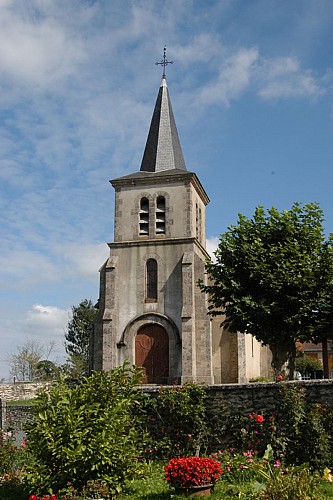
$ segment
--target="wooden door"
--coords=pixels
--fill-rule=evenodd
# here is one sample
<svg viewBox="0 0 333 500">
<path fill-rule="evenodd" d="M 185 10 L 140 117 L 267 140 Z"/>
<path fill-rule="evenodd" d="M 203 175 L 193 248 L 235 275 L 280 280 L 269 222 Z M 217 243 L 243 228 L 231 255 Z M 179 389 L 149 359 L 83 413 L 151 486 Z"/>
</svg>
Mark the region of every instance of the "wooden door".
<svg viewBox="0 0 333 500">
<path fill-rule="evenodd" d="M 145 372 L 143 383 L 150 383 L 163 384 L 167 383 L 169 372 L 169 342 L 168 335 L 164 328 L 159 325 L 151 324 L 147 324 L 139 330 L 136 337 L 135 344 L 135 364 L 144 368 Z"/>
</svg>

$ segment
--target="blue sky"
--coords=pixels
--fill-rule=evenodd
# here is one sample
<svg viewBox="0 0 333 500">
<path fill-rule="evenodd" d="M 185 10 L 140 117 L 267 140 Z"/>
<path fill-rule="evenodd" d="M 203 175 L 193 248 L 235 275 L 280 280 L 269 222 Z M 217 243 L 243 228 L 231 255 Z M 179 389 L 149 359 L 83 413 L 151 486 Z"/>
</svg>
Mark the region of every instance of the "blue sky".
<svg viewBox="0 0 333 500">
<path fill-rule="evenodd" d="M 167 45 L 167 57 L 175 63 L 167 68 L 167 80 L 187 168 L 197 173 L 211 200 L 207 210 L 208 249 L 213 249 L 220 234 L 236 221 L 239 212 L 251 217 L 257 205 L 287 209 L 296 201 L 303 203 L 318 201 L 324 212 L 326 232 L 333 232 L 332 188 L 333 184 L 333 98 L 333 4 L 331 0 L 139 0 L 0 0 L 0 205 L 1 211 L 0 284 L 0 376 L 8 380 L 8 356 L 27 340 L 34 339 L 46 346 L 53 340 L 57 344 L 50 358 L 62 362 L 64 334 L 71 307 L 86 297 L 97 301 L 99 282 L 98 270 L 108 255 L 107 242 L 113 239 L 114 196 L 109 180 L 139 169 L 161 76 L 161 67 L 153 64 L 162 59 L 163 47 Z"/>
</svg>

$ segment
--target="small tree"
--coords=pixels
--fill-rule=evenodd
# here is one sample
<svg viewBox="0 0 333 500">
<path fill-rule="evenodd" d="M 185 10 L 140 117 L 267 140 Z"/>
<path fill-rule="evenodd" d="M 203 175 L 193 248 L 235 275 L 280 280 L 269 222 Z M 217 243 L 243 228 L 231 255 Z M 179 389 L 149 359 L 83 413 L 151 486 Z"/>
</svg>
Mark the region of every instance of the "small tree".
<svg viewBox="0 0 333 500">
<path fill-rule="evenodd" d="M 301 206 L 296 202 L 290 210 L 285 210 L 280 213 L 273 207 L 266 213 L 263 207 L 258 207 L 252 220 L 239 213 L 238 224 L 222 234 L 218 248 L 215 253 L 216 262 L 209 261 L 206 267 L 209 278 L 209 285 L 199 284 L 202 290 L 209 294 L 210 315 L 225 315 L 223 322 L 231 332 L 246 331 L 255 336 L 257 340 L 270 347 L 273 356 L 272 365 L 276 373 L 281 370 L 285 362 L 289 361 L 290 376 L 294 374 L 294 360 L 296 352 L 295 342 L 311 340 L 317 336 L 319 327 L 323 330 L 328 321 L 328 314 L 323 311 L 327 304 L 332 304 L 333 260 L 332 239 L 324 243 L 323 220 L 322 212 L 316 203 Z"/>
<path fill-rule="evenodd" d="M 29 340 L 21 346 L 17 346 L 17 353 L 13 354 L 9 356 L 10 374 L 18 380 L 25 381 L 31 381 L 35 380 L 36 373 L 38 364 L 42 357 L 44 353 L 44 348 L 41 344 L 34 340 Z"/>
<path fill-rule="evenodd" d="M 84 375 L 88 373 L 89 347 L 89 338 L 92 332 L 97 313 L 97 311 L 90 300 L 85 299 L 77 306 L 72 306 L 72 316 L 68 323 L 68 329 L 65 335 L 65 348 L 72 365 L 72 373 L 76 376 Z"/>
</svg>

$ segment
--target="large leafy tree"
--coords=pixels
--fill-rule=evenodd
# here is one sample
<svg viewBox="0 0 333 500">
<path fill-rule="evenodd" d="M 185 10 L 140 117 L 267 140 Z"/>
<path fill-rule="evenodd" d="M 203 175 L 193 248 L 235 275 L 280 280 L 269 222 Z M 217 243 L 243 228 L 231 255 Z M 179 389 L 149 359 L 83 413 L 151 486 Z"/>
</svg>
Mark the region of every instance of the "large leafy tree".
<svg viewBox="0 0 333 500">
<path fill-rule="evenodd" d="M 68 324 L 68 328 L 65 334 L 65 348 L 71 363 L 71 370 L 72 375 L 77 376 L 87 374 L 88 370 L 89 348 L 89 338 L 94 326 L 97 313 L 97 309 L 92 304 L 91 300 L 83 299 L 78 306 L 72 306 L 72 314 Z"/>
<path fill-rule="evenodd" d="M 260 205 L 256 210 L 252 220 L 239 213 L 238 223 L 230 228 L 221 237 L 218 248 L 215 253 L 216 261 L 208 261 L 206 268 L 209 278 L 208 284 L 198 283 L 202 290 L 209 294 L 210 315 L 225 315 L 222 322 L 231 332 L 246 331 L 250 333 L 260 342 L 269 346 L 272 352 L 272 363 L 275 373 L 281 371 L 283 365 L 288 361 L 291 375 L 294 371 L 295 341 L 309 341 L 327 335 L 328 327 L 332 317 L 333 281 L 333 246 L 332 237 L 325 241 L 323 226 L 323 213 L 316 202 L 302 206 L 296 202 L 290 210 L 279 211 L 273 207 L 266 211 Z"/>
</svg>

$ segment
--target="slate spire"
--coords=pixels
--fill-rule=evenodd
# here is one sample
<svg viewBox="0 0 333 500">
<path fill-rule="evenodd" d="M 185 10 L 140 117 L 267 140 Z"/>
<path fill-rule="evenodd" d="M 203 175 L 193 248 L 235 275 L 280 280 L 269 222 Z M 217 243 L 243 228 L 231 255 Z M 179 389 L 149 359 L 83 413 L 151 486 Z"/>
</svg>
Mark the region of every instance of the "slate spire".
<svg viewBox="0 0 333 500">
<path fill-rule="evenodd" d="M 186 170 L 186 168 L 180 143 L 173 113 L 164 71 L 153 114 L 146 144 L 141 166 L 140 171 L 153 172 L 157 172 L 176 169 Z"/>
</svg>

